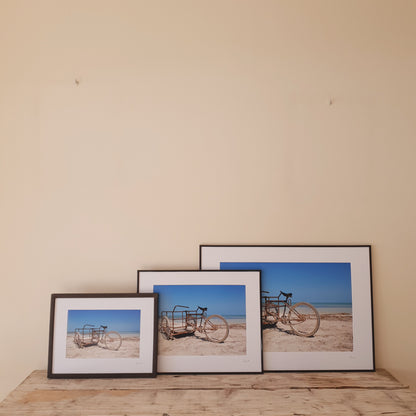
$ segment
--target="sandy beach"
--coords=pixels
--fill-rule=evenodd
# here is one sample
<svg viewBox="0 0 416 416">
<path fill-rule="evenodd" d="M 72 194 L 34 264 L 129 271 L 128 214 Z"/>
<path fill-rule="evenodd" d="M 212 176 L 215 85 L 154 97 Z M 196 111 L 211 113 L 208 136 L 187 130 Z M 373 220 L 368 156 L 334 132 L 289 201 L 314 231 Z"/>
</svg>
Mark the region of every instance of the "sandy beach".
<svg viewBox="0 0 416 416">
<path fill-rule="evenodd" d="M 159 333 L 158 354 L 161 355 L 195 356 L 220 355 L 242 355 L 246 354 L 246 326 L 242 323 L 236 324 L 229 324 L 229 334 L 223 343 L 218 343 L 207 341 L 205 334 L 196 331 L 193 335 L 179 336 L 171 340 L 167 340 Z"/>
<path fill-rule="evenodd" d="M 114 351 L 108 349 L 102 344 L 87 346 L 83 348 L 79 348 L 74 342 L 73 334 L 68 334 L 66 342 L 66 358 L 89 358 L 87 359 L 96 358 L 138 358 L 140 354 L 140 337 L 136 335 L 122 335 L 122 344 L 118 350 Z"/>
<path fill-rule="evenodd" d="M 345 313 L 329 313 L 320 315 L 321 320 L 319 329 L 313 337 L 302 337 L 293 333 L 288 325 L 282 325 L 278 324 L 278 327 L 263 328 L 263 349 L 267 352 L 298 352 L 321 351 L 353 351 L 353 338 L 352 315 Z"/>
</svg>

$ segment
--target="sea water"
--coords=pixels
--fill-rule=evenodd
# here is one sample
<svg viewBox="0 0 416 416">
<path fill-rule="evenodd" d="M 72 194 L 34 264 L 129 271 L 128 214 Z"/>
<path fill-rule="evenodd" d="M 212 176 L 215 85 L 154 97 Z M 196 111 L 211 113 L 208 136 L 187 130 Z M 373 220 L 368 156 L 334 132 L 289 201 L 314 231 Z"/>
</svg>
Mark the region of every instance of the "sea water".
<svg viewBox="0 0 416 416">
<path fill-rule="evenodd" d="M 244 315 L 222 315 L 227 321 L 230 324 L 245 324 L 246 322 L 246 316 Z"/>
<path fill-rule="evenodd" d="M 352 314 L 352 304 L 350 303 L 310 303 L 317 309 L 320 314 L 330 314 L 343 313 Z"/>
</svg>

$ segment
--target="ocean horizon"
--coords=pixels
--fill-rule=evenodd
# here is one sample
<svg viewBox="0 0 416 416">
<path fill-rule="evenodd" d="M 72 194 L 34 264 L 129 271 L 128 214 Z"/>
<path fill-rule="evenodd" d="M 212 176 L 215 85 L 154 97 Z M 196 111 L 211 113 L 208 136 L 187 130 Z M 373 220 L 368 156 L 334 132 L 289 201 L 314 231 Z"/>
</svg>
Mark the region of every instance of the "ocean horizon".
<svg viewBox="0 0 416 416">
<path fill-rule="evenodd" d="M 352 303 L 334 303 L 314 302 L 307 302 L 312 305 L 317 309 L 319 313 L 347 313 L 352 314 Z M 293 304 L 295 303 L 294 301 Z"/>
<path fill-rule="evenodd" d="M 326 314 L 343 313 L 352 314 L 352 303 L 337 303 L 315 302 L 304 302 L 310 304 L 316 308 L 320 314 Z M 299 303 L 293 300 L 292 305 Z M 303 301 L 298 301 L 301 302 Z"/>
<path fill-rule="evenodd" d="M 240 323 L 246 323 L 246 315 L 241 315 L 223 314 L 218 313 L 212 315 L 219 315 L 223 317 L 227 322 L 231 324 L 231 323 L 235 324 Z M 160 315 L 159 317 L 159 321 L 161 319 Z M 176 318 L 175 321 L 176 323 Z"/>
<path fill-rule="evenodd" d="M 227 321 L 229 324 L 233 324 L 246 323 L 246 315 L 222 315 Z"/>
<path fill-rule="evenodd" d="M 114 331 L 119 333 L 122 336 L 130 335 L 131 336 L 138 336 L 140 335 L 140 331 L 120 331 L 114 330 Z M 67 336 L 74 336 L 75 334 L 75 332 L 73 331 L 68 331 L 67 334 Z M 88 336 L 86 332 L 85 335 L 86 338 Z M 112 331 L 111 329 L 110 331 L 106 331 L 107 333 Z"/>
</svg>

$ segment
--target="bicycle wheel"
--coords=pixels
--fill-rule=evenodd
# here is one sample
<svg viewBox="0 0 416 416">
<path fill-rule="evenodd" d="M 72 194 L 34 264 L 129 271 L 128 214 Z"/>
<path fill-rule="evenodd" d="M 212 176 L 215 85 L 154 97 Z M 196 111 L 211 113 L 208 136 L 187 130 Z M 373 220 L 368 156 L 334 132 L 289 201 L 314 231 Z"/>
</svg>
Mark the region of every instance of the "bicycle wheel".
<svg viewBox="0 0 416 416">
<path fill-rule="evenodd" d="M 273 325 L 277 323 L 278 321 L 278 311 L 276 307 L 264 307 L 263 305 L 262 312 L 262 324 L 266 326 L 269 325 Z"/>
<path fill-rule="evenodd" d="M 213 342 L 220 343 L 224 341 L 227 337 L 229 333 L 229 327 L 227 322 L 222 316 L 218 315 L 210 315 L 205 321 L 204 325 L 203 330 L 206 335 L 208 340 Z"/>
<path fill-rule="evenodd" d="M 163 316 L 160 322 L 159 329 L 159 331 L 165 339 L 169 340 L 172 339 L 171 329 L 170 327 L 170 323 L 169 319 L 165 316 Z"/>
<path fill-rule="evenodd" d="M 91 343 L 96 344 L 100 341 L 100 335 L 98 331 L 94 330 L 92 330 L 91 335 Z"/>
<path fill-rule="evenodd" d="M 79 348 L 83 347 L 82 346 L 81 339 L 79 332 L 76 332 L 74 336 L 74 342 L 78 347 Z"/>
<path fill-rule="evenodd" d="M 122 343 L 122 339 L 121 335 L 117 332 L 115 331 L 111 331 L 106 333 L 105 332 L 104 341 L 105 345 L 107 349 L 114 350 L 118 350 L 120 347 Z"/>
<path fill-rule="evenodd" d="M 197 323 L 196 319 L 192 318 L 188 318 L 186 322 L 185 329 L 188 331 L 195 332 L 197 327 Z"/>
<path fill-rule="evenodd" d="M 309 337 L 313 336 L 318 330 L 320 325 L 320 317 L 318 311 L 311 304 L 304 302 L 299 302 L 294 305 L 290 306 L 288 317 L 288 321 L 290 326 L 294 333 L 300 336 Z"/>
</svg>

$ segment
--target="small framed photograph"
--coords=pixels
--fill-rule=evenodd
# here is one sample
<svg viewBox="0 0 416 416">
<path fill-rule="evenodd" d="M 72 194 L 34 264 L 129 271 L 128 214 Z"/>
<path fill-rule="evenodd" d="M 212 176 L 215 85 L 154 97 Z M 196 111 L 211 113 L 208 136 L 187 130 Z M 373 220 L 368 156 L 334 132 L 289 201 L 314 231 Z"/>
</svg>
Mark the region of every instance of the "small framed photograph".
<svg viewBox="0 0 416 416">
<path fill-rule="evenodd" d="M 157 333 L 156 318 L 158 294 L 52 294 L 51 299 L 50 332 L 49 344 L 48 377 L 53 378 L 155 377 L 157 360 Z"/>
<path fill-rule="evenodd" d="M 138 293 L 159 293 L 158 324 L 159 332 L 158 355 L 158 372 L 165 373 L 262 373 L 262 357 L 260 311 L 260 271 L 186 271 L 138 271 Z"/>
<path fill-rule="evenodd" d="M 371 259 L 371 246 L 224 246 L 200 245 L 200 269 L 237 270 L 261 270 L 263 354 L 265 371 L 315 371 L 374 370 L 374 352 L 372 306 Z"/>
</svg>

